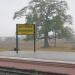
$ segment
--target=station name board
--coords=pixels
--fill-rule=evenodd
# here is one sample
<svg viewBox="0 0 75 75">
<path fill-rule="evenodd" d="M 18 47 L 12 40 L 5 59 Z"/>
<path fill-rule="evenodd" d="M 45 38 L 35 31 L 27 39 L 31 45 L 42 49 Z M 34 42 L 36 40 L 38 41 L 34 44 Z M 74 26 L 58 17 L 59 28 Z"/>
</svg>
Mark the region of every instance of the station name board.
<svg viewBox="0 0 75 75">
<path fill-rule="evenodd" d="M 19 35 L 33 35 L 34 33 L 35 27 L 34 29 L 34 24 L 16 24 L 16 34 Z"/>
</svg>

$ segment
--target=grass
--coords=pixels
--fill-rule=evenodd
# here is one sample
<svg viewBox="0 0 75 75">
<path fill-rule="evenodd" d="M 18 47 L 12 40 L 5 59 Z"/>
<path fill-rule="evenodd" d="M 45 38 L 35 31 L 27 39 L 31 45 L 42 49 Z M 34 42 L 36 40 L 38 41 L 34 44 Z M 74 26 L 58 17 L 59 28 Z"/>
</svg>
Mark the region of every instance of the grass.
<svg viewBox="0 0 75 75">
<path fill-rule="evenodd" d="M 75 51 L 75 47 L 70 43 L 59 43 L 58 42 L 57 47 L 55 47 L 43 48 L 44 43 L 42 42 L 38 42 L 37 40 L 36 45 L 36 50 L 38 51 L 42 50 L 43 51 L 68 51 L 66 52 L 71 51 L 69 52 L 73 51 L 74 52 Z M 33 51 L 34 49 L 34 42 L 32 41 L 20 41 L 19 44 L 19 48 L 20 52 L 22 50 L 28 51 L 26 50 Z M 3 42 L 5 43 L 0 43 L 0 51 L 13 51 L 16 45 L 14 41 L 13 43 L 11 42 Z M 52 45 L 52 44 L 53 43 L 49 44 Z"/>
<path fill-rule="evenodd" d="M 75 47 L 74 49 L 65 47 L 66 48 L 62 47 L 56 47 L 52 48 L 54 47 L 51 47 L 47 48 L 42 48 L 38 50 L 47 51 L 68 51 L 66 52 L 71 51 L 75 51 Z"/>
<path fill-rule="evenodd" d="M 74 52 L 75 50 L 75 48 L 66 48 L 60 47 L 56 47 L 52 48 L 54 47 L 50 47 L 48 48 L 36 48 L 37 51 L 63 51 L 61 52 L 65 51 L 63 52 L 70 52 L 68 51 L 72 52 L 70 51 Z M 28 51 L 26 50 L 30 51 L 33 51 L 35 49 L 33 48 L 19 48 L 20 52 L 22 50 Z M 0 48 L 0 51 L 14 51 L 14 49 L 4 48 Z"/>
<path fill-rule="evenodd" d="M 10 51 L 8 49 L 4 48 L 0 48 L 0 51 Z"/>
</svg>

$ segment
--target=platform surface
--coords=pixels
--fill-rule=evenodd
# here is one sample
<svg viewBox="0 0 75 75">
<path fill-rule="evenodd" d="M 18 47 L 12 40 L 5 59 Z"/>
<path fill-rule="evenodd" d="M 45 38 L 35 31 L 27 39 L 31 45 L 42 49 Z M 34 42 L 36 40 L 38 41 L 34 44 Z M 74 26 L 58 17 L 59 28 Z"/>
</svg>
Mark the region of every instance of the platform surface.
<svg viewBox="0 0 75 75">
<path fill-rule="evenodd" d="M 35 53 L 32 51 L 19 51 L 18 54 L 14 51 L 2 51 L 4 52 L 0 52 L 0 56 L 10 57 L 14 57 L 27 58 L 41 59 L 48 60 L 52 60 L 61 61 L 74 62 L 75 64 L 75 52 L 59 52 L 55 51 L 57 52 L 53 51 L 36 51 Z"/>
</svg>

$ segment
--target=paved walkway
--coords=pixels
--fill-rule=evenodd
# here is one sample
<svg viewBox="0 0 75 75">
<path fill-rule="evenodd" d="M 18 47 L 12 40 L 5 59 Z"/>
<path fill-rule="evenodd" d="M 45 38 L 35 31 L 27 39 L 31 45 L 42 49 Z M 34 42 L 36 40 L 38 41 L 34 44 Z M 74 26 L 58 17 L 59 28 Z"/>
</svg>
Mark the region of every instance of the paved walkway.
<svg viewBox="0 0 75 75">
<path fill-rule="evenodd" d="M 27 58 L 32 58 L 39 59 L 50 60 L 54 60 L 65 61 L 74 62 L 75 64 L 75 52 L 59 52 L 55 51 L 57 52 L 53 51 L 38 51 L 34 53 L 33 51 L 19 51 L 18 54 L 14 51 L 2 51 L 4 52 L 0 52 L 0 56 L 10 57 L 14 57 Z"/>
</svg>

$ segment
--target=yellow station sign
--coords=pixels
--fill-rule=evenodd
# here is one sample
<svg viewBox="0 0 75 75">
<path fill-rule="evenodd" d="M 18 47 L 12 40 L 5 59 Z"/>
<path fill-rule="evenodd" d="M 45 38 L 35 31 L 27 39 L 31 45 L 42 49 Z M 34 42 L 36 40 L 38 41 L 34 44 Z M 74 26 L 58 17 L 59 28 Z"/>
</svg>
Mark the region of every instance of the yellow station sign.
<svg viewBox="0 0 75 75">
<path fill-rule="evenodd" d="M 20 35 L 33 35 L 34 33 L 34 29 L 35 29 L 33 24 L 17 24 L 16 26 L 17 30 L 17 33 L 15 34 Z"/>
</svg>

